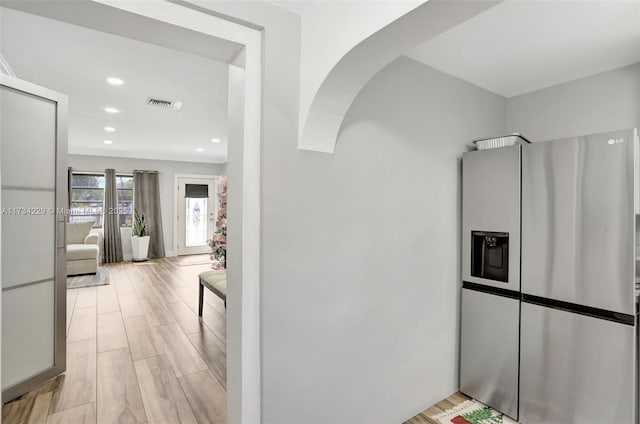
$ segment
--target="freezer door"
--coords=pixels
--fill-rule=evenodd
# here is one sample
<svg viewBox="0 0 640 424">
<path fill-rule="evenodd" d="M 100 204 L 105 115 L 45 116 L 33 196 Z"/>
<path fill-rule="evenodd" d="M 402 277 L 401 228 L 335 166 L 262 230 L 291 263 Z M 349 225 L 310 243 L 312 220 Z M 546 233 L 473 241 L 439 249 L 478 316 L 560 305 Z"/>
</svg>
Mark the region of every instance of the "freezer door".
<svg viewBox="0 0 640 424">
<path fill-rule="evenodd" d="M 526 145 L 522 148 L 522 292 L 528 294 L 621 313 L 634 314 L 634 152 L 633 131 L 629 130 Z"/>
<path fill-rule="evenodd" d="M 525 424 L 575 423 L 584 424 L 621 423 L 634 423 L 634 385 L 635 377 L 634 354 L 634 326 L 622 324 L 522 302 L 522 315 L 520 389 L 520 423 Z"/>
<path fill-rule="evenodd" d="M 519 336 L 519 300 L 462 288 L 462 298 L 460 376 L 460 391 L 465 394 L 490 406 L 517 420 L 518 412 L 518 358 Z"/>
<path fill-rule="evenodd" d="M 502 148 L 468 152 L 463 155 L 463 179 L 462 254 L 462 280 L 514 291 L 520 291 L 520 145 Z M 499 233 L 508 235 L 507 265 L 508 269 L 506 281 L 502 279 L 480 278 L 472 274 L 472 253 L 474 245 L 472 234 L 482 232 L 493 234 Z"/>
</svg>

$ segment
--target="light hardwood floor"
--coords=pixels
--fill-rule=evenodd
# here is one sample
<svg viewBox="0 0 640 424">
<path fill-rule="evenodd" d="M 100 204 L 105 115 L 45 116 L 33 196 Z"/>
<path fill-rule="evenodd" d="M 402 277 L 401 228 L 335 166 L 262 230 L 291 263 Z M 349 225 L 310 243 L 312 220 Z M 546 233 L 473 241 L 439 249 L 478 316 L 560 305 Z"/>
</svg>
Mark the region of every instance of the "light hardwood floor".
<svg viewBox="0 0 640 424">
<path fill-rule="evenodd" d="M 197 317 L 198 273 L 209 269 L 208 255 L 202 255 L 202 262 L 193 256 L 186 260 L 175 258 L 158 259 L 142 263 L 127 262 L 109 265 L 110 285 L 67 290 L 67 372 L 14 401 L 2 406 L 2 416 L 4 424 L 100 423 L 226 423 L 226 320 L 223 302 L 213 294 L 206 292 L 203 319 Z"/>
<path fill-rule="evenodd" d="M 460 392 L 456 392 L 443 400 L 430 407 L 421 413 L 408 420 L 404 424 L 439 424 L 438 421 L 431 419 L 431 417 L 454 407 L 462 403 L 470 398 Z"/>
</svg>

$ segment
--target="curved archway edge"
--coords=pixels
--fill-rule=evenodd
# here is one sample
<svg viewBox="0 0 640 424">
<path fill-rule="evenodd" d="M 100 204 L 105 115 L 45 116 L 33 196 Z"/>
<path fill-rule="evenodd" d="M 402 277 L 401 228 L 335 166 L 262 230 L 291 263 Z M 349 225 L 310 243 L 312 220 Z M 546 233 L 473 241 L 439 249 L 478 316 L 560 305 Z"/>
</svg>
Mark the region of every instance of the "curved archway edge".
<svg viewBox="0 0 640 424">
<path fill-rule="evenodd" d="M 420 6 L 378 31 L 355 46 L 332 68 L 315 95 L 307 114 L 298 144 L 299 149 L 327 153 L 334 153 L 338 135 L 344 118 L 353 101 L 367 82 L 381 70 L 411 48 L 430 39 L 502 2 L 504 0 L 478 1 L 465 1 L 431 0 Z"/>
</svg>

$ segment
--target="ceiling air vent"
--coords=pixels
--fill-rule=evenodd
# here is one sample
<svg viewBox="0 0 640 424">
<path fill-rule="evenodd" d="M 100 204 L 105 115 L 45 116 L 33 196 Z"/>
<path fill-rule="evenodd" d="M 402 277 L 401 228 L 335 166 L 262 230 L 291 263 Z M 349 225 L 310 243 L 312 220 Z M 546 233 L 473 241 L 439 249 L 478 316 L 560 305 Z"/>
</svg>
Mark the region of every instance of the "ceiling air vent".
<svg viewBox="0 0 640 424">
<path fill-rule="evenodd" d="M 154 106 L 163 108 L 168 109 L 179 110 L 182 106 L 182 102 L 178 101 L 174 101 L 152 98 L 147 98 L 147 104 L 151 106 Z"/>
</svg>

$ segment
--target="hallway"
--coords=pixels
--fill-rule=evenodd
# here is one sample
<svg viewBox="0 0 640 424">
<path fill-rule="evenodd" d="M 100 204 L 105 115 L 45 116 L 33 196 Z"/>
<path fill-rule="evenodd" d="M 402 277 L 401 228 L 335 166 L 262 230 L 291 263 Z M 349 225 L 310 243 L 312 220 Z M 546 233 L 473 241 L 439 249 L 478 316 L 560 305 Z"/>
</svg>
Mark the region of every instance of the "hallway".
<svg viewBox="0 0 640 424">
<path fill-rule="evenodd" d="M 211 268 L 208 255 L 158 259 L 140 263 L 106 264 L 110 274 L 110 285 L 67 290 L 67 372 L 26 395 L 4 406 L 2 413 L 3 423 L 98 423 L 115 422 L 138 423 L 226 423 L 226 322 L 223 302 L 210 293 L 205 293 L 203 320 L 197 317 L 198 274 Z"/>
</svg>

